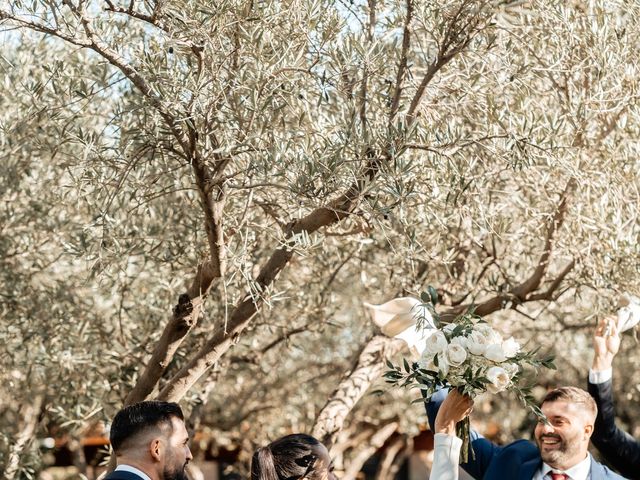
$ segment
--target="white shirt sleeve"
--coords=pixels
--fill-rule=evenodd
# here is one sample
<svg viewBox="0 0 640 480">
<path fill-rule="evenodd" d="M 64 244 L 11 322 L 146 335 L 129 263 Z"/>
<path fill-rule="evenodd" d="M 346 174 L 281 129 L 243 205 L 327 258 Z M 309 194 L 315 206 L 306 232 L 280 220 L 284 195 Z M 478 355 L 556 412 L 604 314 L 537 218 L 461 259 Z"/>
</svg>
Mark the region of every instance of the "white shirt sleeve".
<svg viewBox="0 0 640 480">
<path fill-rule="evenodd" d="M 434 436 L 434 460 L 429 479 L 432 480 L 458 480 L 459 459 L 462 442 L 460 438 L 437 432 Z"/>
<path fill-rule="evenodd" d="M 589 382 L 594 385 L 604 383 L 612 378 L 612 368 L 601 371 L 596 371 L 589 369 Z"/>
</svg>

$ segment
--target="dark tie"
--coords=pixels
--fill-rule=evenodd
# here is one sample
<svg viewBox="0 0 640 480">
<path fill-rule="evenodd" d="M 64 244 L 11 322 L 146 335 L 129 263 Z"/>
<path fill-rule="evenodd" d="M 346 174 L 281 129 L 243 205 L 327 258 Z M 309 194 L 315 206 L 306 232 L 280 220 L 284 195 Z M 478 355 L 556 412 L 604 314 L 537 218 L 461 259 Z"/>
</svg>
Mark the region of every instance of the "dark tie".
<svg viewBox="0 0 640 480">
<path fill-rule="evenodd" d="M 551 479 L 554 480 L 568 480 L 569 478 L 566 474 L 560 473 L 556 473 L 550 472 Z"/>
</svg>

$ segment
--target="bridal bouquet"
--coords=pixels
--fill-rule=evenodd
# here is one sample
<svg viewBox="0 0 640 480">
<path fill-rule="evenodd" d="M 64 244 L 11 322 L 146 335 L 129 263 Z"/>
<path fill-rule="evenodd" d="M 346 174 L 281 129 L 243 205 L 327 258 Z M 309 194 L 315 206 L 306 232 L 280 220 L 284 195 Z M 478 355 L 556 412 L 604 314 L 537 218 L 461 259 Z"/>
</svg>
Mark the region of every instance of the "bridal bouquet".
<svg viewBox="0 0 640 480">
<path fill-rule="evenodd" d="M 416 387 L 422 391 L 425 402 L 440 388 L 456 388 L 462 393 L 473 397 L 486 392 L 494 394 L 504 391 L 513 392 L 538 418 L 545 418 L 531 394 L 530 387 L 523 385 L 523 374 L 528 370 L 536 371 L 541 367 L 555 369 L 552 357 L 538 358 L 535 351 L 524 351 L 519 343 L 512 337 L 505 339 L 484 320 L 470 312 L 459 316 L 449 323 L 441 322 L 435 312 L 433 294 L 422 294 L 423 303 L 413 298 L 414 329 L 424 341 L 420 358 L 417 362 L 404 360 L 402 367 L 387 362 L 389 369 L 385 374 L 387 382 L 395 386 Z M 457 434 L 463 440 L 461 463 L 467 462 L 470 445 L 470 427 L 468 418 L 457 425 Z M 385 306 L 370 306 L 383 310 Z"/>
</svg>

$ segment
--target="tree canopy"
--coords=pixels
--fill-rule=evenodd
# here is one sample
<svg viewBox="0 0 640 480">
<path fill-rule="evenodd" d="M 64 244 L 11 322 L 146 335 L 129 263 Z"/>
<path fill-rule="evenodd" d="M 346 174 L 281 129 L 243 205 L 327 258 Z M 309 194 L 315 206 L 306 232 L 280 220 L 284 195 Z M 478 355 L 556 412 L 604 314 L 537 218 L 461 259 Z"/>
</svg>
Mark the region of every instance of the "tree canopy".
<svg viewBox="0 0 640 480">
<path fill-rule="evenodd" d="M 0 372 L 0 459 L 15 475 L 40 469 L 42 452 L 37 441 L 52 422 L 76 433 L 86 422 L 109 418 L 124 404 L 152 397 L 184 402 L 198 427 L 241 444 L 245 461 L 254 447 L 288 431 L 316 431 L 354 466 L 376 431 L 412 432 L 425 417 L 412 392 L 364 395 L 384 368 L 383 357 L 400 351 L 400 344 L 378 336 L 361 303 L 380 303 L 398 295 L 417 295 L 430 284 L 438 290 L 441 313 L 453 315 L 474 308 L 504 330 L 558 355 L 559 372 L 547 382 L 583 384 L 594 317 L 612 310 L 621 292 L 640 293 L 638 50 L 640 46 L 640 6 L 621 0 L 564 1 L 558 0 L 410 0 L 164 1 L 20 0 L 1 3 L 0 156 L 2 160 L 0 218 L 0 357 L 5 368 Z M 620 408 L 626 421 L 636 427 L 639 375 L 620 367 Z M 337 394 L 351 398 L 341 416 L 321 414 Z M 627 339 L 622 362 L 638 361 Z M 504 418 L 509 432 L 525 428 Z M 328 417 L 341 419 L 329 428 Z"/>
</svg>

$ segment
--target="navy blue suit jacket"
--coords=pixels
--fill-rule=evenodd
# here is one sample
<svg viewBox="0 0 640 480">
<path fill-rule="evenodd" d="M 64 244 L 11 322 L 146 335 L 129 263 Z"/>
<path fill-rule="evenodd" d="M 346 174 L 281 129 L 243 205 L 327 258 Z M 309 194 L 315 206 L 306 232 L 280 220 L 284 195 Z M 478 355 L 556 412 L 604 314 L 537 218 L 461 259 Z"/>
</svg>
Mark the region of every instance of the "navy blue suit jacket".
<svg viewBox="0 0 640 480">
<path fill-rule="evenodd" d="M 115 471 L 115 470 L 106 476 L 105 476 L 103 480 L 144 480 L 140 476 L 134 473 L 126 471 Z"/>
<path fill-rule="evenodd" d="M 469 453 L 469 462 L 460 465 L 467 472 L 477 480 L 531 480 L 542 464 L 542 459 L 538 448 L 534 443 L 524 440 L 519 440 L 504 446 L 494 444 L 472 430 L 471 435 L 471 442 L 475 455 L 475 460 Z M 591 480 L 620 480 L 624 478 L 592 459 L 591 470 Z M 440 406 L 447 394 L 447 390 L 441 390 L 432 396 L 431 401 L 427 402 L 426 407 L 430 425 L 433 431 L 437 413 Z"/>
<path fill-rule="evenodd" d="M 598 409 L 594 432 L 591 440 L 606 461 L 621 473 L 631 479 L 640 479 L 640 443 L 628 434 L 617 427 L 615 423 L 615 415 L 612 380 L 598 384 L 593 384 L 589 382 L 588 387 L 589 392 L 596 402 Z"/>
</svg>

